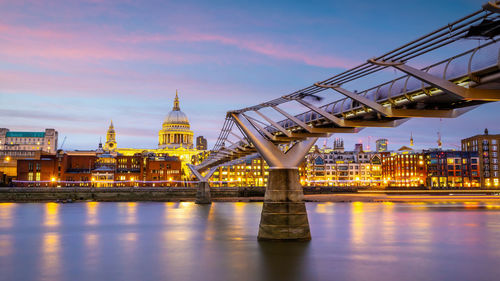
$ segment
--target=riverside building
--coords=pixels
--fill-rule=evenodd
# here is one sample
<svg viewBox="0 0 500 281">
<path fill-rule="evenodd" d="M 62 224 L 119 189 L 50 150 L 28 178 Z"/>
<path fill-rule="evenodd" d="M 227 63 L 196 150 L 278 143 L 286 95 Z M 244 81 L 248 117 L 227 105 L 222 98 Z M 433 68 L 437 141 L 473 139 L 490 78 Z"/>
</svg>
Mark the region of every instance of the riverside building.
<svg viewBox="0 0 500 281">
<path fill-rule="evenodd" d="M 103 150 L 101 145 L 96 151 L 67 151 L 35 158 L 31 158 L 18 160 L 17 180 L 13 181 L 16 186 L 37 186 L 54 187 L 58 186 L 79 187 L 105 187 L 144 186 L 154 187 L 171 186 L 183 186 L 181 175 L 181 161 L 176 157 L 151 153 L 138 154 L 131 156 L 120 155 Z"/>
<path fill-rule="evenodd" d="M 11 131 L 6 128 L 0 128 L 0 173 L 1 177 L 0 182 L 8 182 L 8 179 L 16 177 L 17 173 L 17 160 L 20 159 L 37 157 L 39 158 L 41 154 L 55 154 L 57 149 L 58 132 L 54 129 L 45 129 L 45 131 Z"/>
<path fill-rule="evenodd" d="M 498 188 L 500 185 L 499 164 L 500 158 L 499 152 L 500 134 L 492 135 L 489 134 L 488 129 L 485 129 L 484 134 L 480 135 L 477 135 L 461 140 L 462 151 L 471 152 L 477 152 L 479 159 L 479 169 L 481 186 L 487 188 Z"/>
<path fill-rule="evenodd" d="M 376 187 L 382 185 L 381 175 L 381 154 L 370 152 L 364 152 L 361 144 L 356 144 L 356 149 L 353 151 L 344 151 L 342 140 L 335 140 L 333 149 L 329 148 L 319 149 L 316 145 L 313 151 L 306 156 L 305 172 L 305 176 L 302 180 L 302 185 L 313 186 L 372 186 Z"/>
</svg>

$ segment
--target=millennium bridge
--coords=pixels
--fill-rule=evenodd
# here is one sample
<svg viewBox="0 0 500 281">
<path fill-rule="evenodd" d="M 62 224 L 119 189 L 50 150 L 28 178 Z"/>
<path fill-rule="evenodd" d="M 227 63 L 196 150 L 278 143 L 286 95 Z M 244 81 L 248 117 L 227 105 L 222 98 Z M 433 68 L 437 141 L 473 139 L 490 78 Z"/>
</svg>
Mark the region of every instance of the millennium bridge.
<svg viewBox="0 0 500 281">
<path fill-rule="evenodd" d="M 207 158 L 197 166 L 190 165 L 191 170 L 198 180 L 197 203 L 210 203 L 210 188 L 208 180 L 218 166 L 231 164 L 259 154 L 268 164 L 269 172 L 258 236 L 258 240 L 310 240 L 311 235 L 298 172 L 298 166 L 319 137 L 326 137 L 336 133 L 356 133 L 365 128 L 397 127 L 411 118 L 455 118 L 483 104 L 500 100 L 500 43 L 496 41 L 500 32 L 500 1 L 489 1 L 479 10 L 386 53 L 379 56 L 367 59 L 364 63 L 297 91 L 245 108 L 228 111 L 217 141 Z M 400 75 L 394 79 L 389 79 L 395 73 Z"/>
</svg>

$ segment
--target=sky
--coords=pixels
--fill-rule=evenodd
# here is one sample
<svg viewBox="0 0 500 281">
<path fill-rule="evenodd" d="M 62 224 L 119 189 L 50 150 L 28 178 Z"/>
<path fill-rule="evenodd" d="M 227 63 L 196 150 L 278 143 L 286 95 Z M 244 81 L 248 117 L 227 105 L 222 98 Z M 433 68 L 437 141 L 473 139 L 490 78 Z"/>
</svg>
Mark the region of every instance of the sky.
<svg viewBox="0 0 500 281">
<path fill-rule="evenodd" d="M 238 1 L 94 0 L 80 1 L 50 0 L 46 1 L 0 0 L 0 126 L 15 131 L 40 131 L 46 128 L 55 128 L 59 133 L 59 145 L 66 136 L 64 149 L 96 149 L 100 137 L 104 138 L 111 119 L 114 123 L 119 147 L 155 148 L 158 142 L 158 133 L 165 117 L 172 108 L 176 89 L 179 93 L 181 109 L 188 115 L 195 136 L 203 135 L 209 140 L 209 148 L 214 144 L 227 112 L 276 98 L 325 79 L 407 42 L 479 9 L 483 1 L 473 0 L 410 1 L 406 2 L 385 0 L 375 1 Z M 443 135 L 444 148 L 457 149 L 462 138 L 480 134 L 487 126 L 491 133 L 500 133 L 498 103 L 489 103 L 455 119 L 413 119 L 396 128 L 386 129 L 367 129 L 358 134 L 335 135 L 326 141 L 330 147 L 335 137 L 343 137 L 348 149 L 360 141 L 373 148 L 376 138 L 388 138 L 390 150 L 407 144 L 412 133 L 416 148 L 436 147 L 437 131 Z M 322 146 L 325 140 L 321 139 L 317 144 Z"/>
</svg>

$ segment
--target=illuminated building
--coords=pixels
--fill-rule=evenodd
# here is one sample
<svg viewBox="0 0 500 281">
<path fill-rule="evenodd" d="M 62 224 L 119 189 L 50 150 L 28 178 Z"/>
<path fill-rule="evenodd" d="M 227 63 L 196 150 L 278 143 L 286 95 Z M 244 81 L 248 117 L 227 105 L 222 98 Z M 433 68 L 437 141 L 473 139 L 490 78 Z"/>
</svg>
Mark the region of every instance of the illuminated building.
<svg viewBox="0 0 500 281">
<path fill-rule="evenodd" d="M 154 149 L 120 148 L 121 147 L 116 147 L 113 152 L 119 155 L 128 156 L 144 153 L 153 153 L 157 155 L 165 155 L 177 157 L 182 161 L 182 176 L 185 180 L 189 179 L 190 172 L 186 164 L 192 163 L 200 152 L 200 151 L 193 146 L 193 131 L 190 130 L 190 124 L 187 115 L 181 111 L 178 93 L 176 92 L 172 110 L 166 116 L 158 135 L 158 148 Z M 112 143 L 116 144 L 114 127 L 111 123 L 110 129 L 107 134 L 107 141 L 109 136 L 112 137 Z"/>
<path fill-rule="evenodd" d="M 381 162 L 380 155 L 376 153 L 363 152 L 361 146 L 356 145 L 357 150 L 353 151 L 344 151 L 342 147 L 338 146 L 333 149 L 318 149 L 317 145 L 313 151 L 306 156 L 305 177 L 305 181 L 302 185 L 315 186 L 381 186 Z"/>
<path fill-rule="evenodd" d="M 46 129 L 42 132 L 27 132 L 11 131 L 6 128 L 0 128 L 0 172 L 3 176 L 1 181 L 9 182 L 8 179 L 16 177 L 17 173 L 17 159 L 40 157 L 41 154 L 54 154 L 57 149 L 58 132 L 53 129 Z"/>
<path fill-rule="evenodd" d="M 398 187 L 412 187 L 425 186 L 427 177 L 425 154 L 422 152 L 417 152 L 407 147 L 403 147 L 396 153 L 385 152 L 381 153 L 382 157 L 382 176 L 383 184 L 387 186 Z"/>
<path fill-rule="evenodd" d="M 112 187 L 135 186 L 182 186 L 181 169 L 181 161 L 176 157 L 147 153 L 128 156 L 113 154 L 98 149 L 97 151 L 73 151 L 61 152 L 56 155 L 47 155 L 37 159 L 23 159 L 18 161 L 17 180 L 13 182 L 18 186 L 43 186 L 48 187 L 63 186 L 86 187 Z"/>
<path fill-rule="evenodd" d="M 498 188 L 500 184 L 499 165 L 500 158 L 499 154 L 500 134 L 492 135 L 489 134 L 487 129 L 485 129 L 484 134 L 474 136 L 461 140 L 462 150 L 469 152 L 477 152 L 479 157 L 479 162 L 480 180 L 482 188 Z"/>
<path fill-rule="evenodd" d="M 386 139 L 378 139 L 376 142 L 376 151 L 379 152 L 383 152 L 387 151 L 388 147 L 388 140 Z"/>
<path fill-rule="evenodd" d="M 247 159 L 241 163 L 228 166 L 220 166 L 210 179 L 211 183 L 211 186 L 246 186 L 250 187 L 255 186 L 266 186 L 267 184 L 268 166 L 261 157 L 259 157 L 252 159 Z"/>
<path fill-rule="evenodd" d="M 196 139 L 196 148 L 201 151 L 203 150 L 207 150 L 207 140 L 202 136 L 198 136 Z"/>
<path fill-rule="evenodd" d="M 434 189 L 441 188 L 471 188 L 480 186 L 479 163 L 479 158 L 477 152 L 449 151 L 430 151 L 426 153 L 426 159 L 428 175 L 427 182 L 427 186 Z"/>
</svg>

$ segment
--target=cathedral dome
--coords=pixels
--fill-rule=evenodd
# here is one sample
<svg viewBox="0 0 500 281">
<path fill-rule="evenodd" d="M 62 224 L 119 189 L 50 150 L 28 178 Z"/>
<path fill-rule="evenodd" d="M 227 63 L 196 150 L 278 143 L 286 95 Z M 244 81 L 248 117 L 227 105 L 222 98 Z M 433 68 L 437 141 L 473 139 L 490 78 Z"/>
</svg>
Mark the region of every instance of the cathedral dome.
<svg viewBox="0 0 500 281">
<path fill-rule="evenodd" d="M 158 145 L 159 149 L 174 149 L 182 147 L 190 149 L 194 148 L 193 147 L 193 133 L 190 129 L 190 126 L 188 118 L 180 109 L 178 96 L 176 91 L 173 109 L 169 112 L 165 118 L 163 123 L 162 128 L 159 132 L 159 141 Z"/>
<path fill-rule="evenodd" d="M 189 122 L 188 118 L 186 114 L 180 110 L 178 96 L 176 92 L 176 96 L 174 102 L 174 106 L 172 110 L 167 115 L 164 120 L 163 125 L 188 125 L 189 127 Z"/>
<path fill-rule="evenodd" d="M 172 110 L 172 111 L 168 113 L 164 120 L 164 124 L 167 125 L 173 125 L 178 124 L 189 125 L 188 116 L 187 118 L 186 114 L 179 110 Z"/>
</svg>

